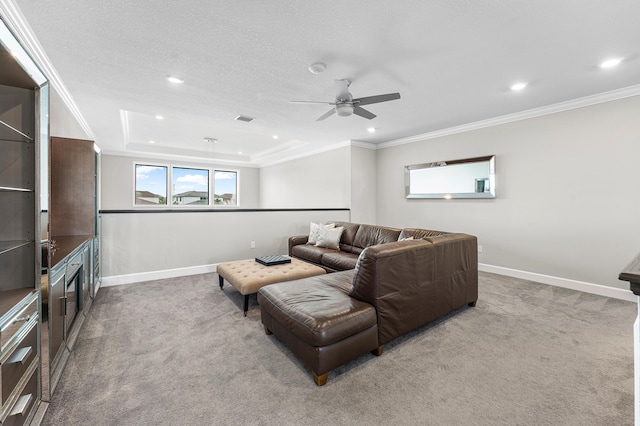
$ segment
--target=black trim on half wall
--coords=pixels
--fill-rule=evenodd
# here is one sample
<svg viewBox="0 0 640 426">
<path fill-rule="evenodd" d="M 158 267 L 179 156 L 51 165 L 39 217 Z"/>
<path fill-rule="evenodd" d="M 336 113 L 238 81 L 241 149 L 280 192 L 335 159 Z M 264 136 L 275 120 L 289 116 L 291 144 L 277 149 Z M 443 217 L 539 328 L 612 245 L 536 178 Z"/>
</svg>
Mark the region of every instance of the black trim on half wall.
<svg viewBox="0 0 640 426">
<path fill-rule="evenodd" d="M 350 208 L 289 208 L 275 209 L 277 208 L 269 209 L 233 209 L 229 208 L 217 209 L 186 209 L 179 208 L 175 209 L 128 209 L 100 210 L 99 214 L 136 214 L 141 213 L 145 214 L 150 213 L 215 213 L 238 212 L 287 212 L 310 211 L 350 211 Z"/>
</svg>

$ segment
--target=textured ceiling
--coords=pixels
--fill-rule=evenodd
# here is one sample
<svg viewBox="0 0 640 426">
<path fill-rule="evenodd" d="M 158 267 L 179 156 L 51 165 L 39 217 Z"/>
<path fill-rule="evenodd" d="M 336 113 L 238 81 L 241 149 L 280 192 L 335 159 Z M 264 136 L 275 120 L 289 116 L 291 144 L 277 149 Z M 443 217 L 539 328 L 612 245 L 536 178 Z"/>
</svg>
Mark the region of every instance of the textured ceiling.
<svg viewBox="0 0 640 426">
<path fill-rule="evenodd" d="M 108 153 L 222 161 L 233 164 L 260 165 L 354 140 L 379 144 L 625 88 L 635 95 L 640 81 L 640 0 L 476 0 L 424 0 L 395 2 L 378 0 L 304 2 L 294 1 L 222 1 L 200 0 L 164 3 L 147 0 L 14 0 L 89 126 L 99 145 Z M 399 91 L 402 99 L 366 107 L 378 117 L 370 121 L 357 116 L 329 118 L 316 121 L 330 106 L 290 104 L 289 100 L 334 100 L 334 79 L 352 79 L 351 92 L 355 98 Z M 614 69 L 600 69 L 597 64 L 610 57 L 624 57 L 622 64 Z M 328 64 L 325 73 L 314 75 L 306 68 L 318 60 Z M 525 90 L 513 93 L 509 88 L 516 81 L 530 82 Z M 175 74 L 186 81 L 180 86 L 167 82 L 166 76 Z M 240 114 L 257 118 L 251 123 L 233 121 Z M 202 142 L 205 136 L 219 139 L 215 144 Z M 366 130 L 370 125 L 378 129 L 373 135 Z"/>
</svg>

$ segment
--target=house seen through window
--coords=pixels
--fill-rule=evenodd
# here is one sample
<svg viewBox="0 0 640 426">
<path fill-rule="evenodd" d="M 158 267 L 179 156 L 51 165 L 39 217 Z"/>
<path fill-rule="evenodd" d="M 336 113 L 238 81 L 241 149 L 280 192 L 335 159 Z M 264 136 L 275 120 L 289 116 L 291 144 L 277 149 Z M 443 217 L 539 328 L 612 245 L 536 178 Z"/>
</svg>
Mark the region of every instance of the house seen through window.
<svg viewBox="0 0 640 426">
<path fill-rule="evenodd" d="M 191 206 L 202 205 L 209 205 L 209 170 L 203 169 L 186 168 L 172 167 L 172 205 L 187 205 Z"/>
</svg>

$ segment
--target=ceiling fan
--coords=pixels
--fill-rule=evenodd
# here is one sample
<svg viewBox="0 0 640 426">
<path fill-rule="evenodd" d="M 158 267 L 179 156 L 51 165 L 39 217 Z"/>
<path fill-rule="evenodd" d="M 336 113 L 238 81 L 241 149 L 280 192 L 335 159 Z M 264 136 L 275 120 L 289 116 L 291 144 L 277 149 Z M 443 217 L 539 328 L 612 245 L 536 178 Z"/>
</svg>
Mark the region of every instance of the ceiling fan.
<svg viewBox="0 0 640 426">
<path fill-rule="evenodd" d="M 310 101 L 291 101 L 291 103 L 316 104 L 326 104 L 335 106 L 331 110 L 319 117 L 316 121 L 320 121 L 325 119 L 335 113 L 339 116 L 344 117 L 354 114 L 371 120 L 377 116 L 360 106 L 400 99 L 400 93 L 392 93 L 380 95 L 358 98 L 354 99 L 349 91 L 350 81 L 345 79 L 341 80 L 335 80 L 336 90 L 336 98 L 334 102 Z"/>
</svg>

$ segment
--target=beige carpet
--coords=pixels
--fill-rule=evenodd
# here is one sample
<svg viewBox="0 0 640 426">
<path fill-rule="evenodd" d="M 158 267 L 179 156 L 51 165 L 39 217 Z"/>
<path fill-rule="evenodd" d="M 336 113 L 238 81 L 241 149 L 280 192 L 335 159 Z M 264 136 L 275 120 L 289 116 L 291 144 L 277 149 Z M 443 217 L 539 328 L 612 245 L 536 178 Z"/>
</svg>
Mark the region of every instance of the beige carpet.
<svg viewBox="0 0 640 426">
<path fill-rule="evenodd" d="M 242 316 L 242 296 L 229 286 L 220 291 L 216 274 L 201 275 L 100 289 L 42 424 L 49 425 L 366 425 L 631 425 L 633 421 L 633 323 L 636 316 L 636 304 L 481 272 L 478 307 L 465 308 L 390 343 L 380 358 L 368 354 L 332 372 L 326 386 L 317 388 L 309 372 L 272 336 L 264 335 L 255 298 L 251 299 L 247 318 Z"/>
</svg>

